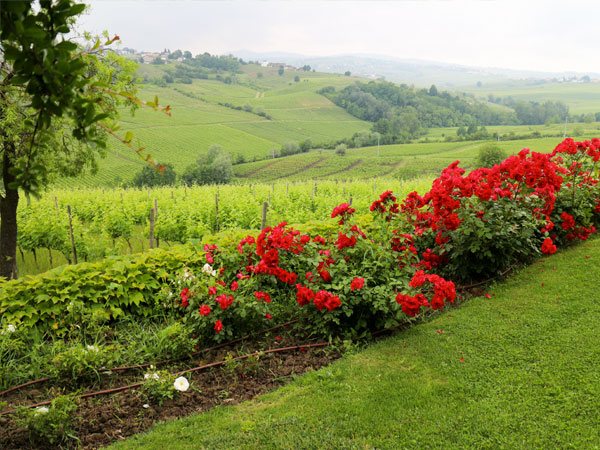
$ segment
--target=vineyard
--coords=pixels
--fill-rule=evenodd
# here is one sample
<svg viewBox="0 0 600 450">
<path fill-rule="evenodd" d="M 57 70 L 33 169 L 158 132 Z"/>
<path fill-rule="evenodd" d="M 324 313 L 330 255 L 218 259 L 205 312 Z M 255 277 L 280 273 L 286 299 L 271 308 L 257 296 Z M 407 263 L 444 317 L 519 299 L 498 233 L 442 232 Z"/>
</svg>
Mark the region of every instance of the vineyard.
<svg viewBox="0 0 600 450">
<path fill-rule="evenodd" d="M 336 179 L 340 180 L 373 178 L 382 176 L 401 179 L 410 179 L 422 176 L 433 176 L 453 161 L 460 160 L 463 167 L 472 169 L 480 148 L 485 144 L 481 141 L 469 142 L 441 142 L 404 144 L 380 146 L 378 152 L 377 146 L 352 149 L 348 149 L 345 156 L 337 156 L 333 150 L 314 151 L 307 154 L 301 154 L 283 158 L 260 161 L 234 166 L 234 174 L 245 181 L 270 182 L 284 178 L 291 180 L 324 179 Z M 529 148 L 533 151 L 545 152 L 555 144 L 557 138 L 541 138 L 515 141 L 502 141 L 495 143 L 508 154 L 515 153 L 518 149 Z"/>
<path fill-rule="evenodd" d="M 140 98 L 144 100 L 152 99 L 157 95 L 162 105 L 171 105 L 172 117 L 141 110 L 132 118 L 124 112 L 121 123 L 122 128 L 134 131 L 135 139 L 160 161 L 171 163 L 178 173 L 196 161 L 199 153 L 206 152 L 211 145 L 218 144 L 236 160 L 240 158 L 250 161 L 267 159 L 274 149 L 289 141 L 311 139 L 313 143 L 324 143 L 347 137 L 370 128 L 370 124 L 354 117 L 315 92 L 325 86 L 343 87 L 356 80 L 340 75 L 307 72 L 301 74 L 302 81 L 294 83 L 292 74 L 277 75 L 255 65 L 243 66 L 246 73 L 237 75 L 236 83 L 228 84 L 215 80 L 193 80 L 192 84 L 171 83 L 165 88 L 149 84 L 140 87 Z M 107 157 L 99 161 L 100 169 L 97 175 L 88 174 L 77 179 L 56 180 L 55 186 L 62 188 L 73 186 L 87 187 L 102 186 L 115 186 L 131 180 L 134 174 L 142 168 L 144 163 L 115 140 L 107 151 Z M 140 69 L 143 74 L 153 70 L 154 78 L 162 73 L 159 68 L 142 65 Z M 256 73 L 264 70 L 264 78 L 257 79 Z M 257 114 L 262 109 L 264 115 Z"/>
<path fill-rule="evenodd" d="M 21 203 L 18 213 L 19 227 L 19 248 L 18 265 L 20 275 L 37 273 L 73 261 L 67 206 L 71 207 L 75 246 L 79 261 L 97 260 L 105 256 L 143 251 L 149 248 L 150 212 L 156 208 L 156 219 L 154 229 L 155 245 L 165 246 L 199 240 L 219 230 L 234 229 L 260 229 L 264 206 L 267 202 L 266 224 L 273 225 L 287 219 L 291 223 L 303 223 L 323 219 L 338 203 L 351 201 L 355 207 L 366 209 L 375 191 L 389 189 L 404 194 L 414 190 L 423 191 L 431 185 L 431 179 L 423 178 L 408 182 L 392 179 L 379 179 L 375 181 L 334 182 L 282 182 L 267 184 L 164 188 L 145 190 L 104 189 L 52 190 L 38 200 L 32 199 L 31 204 Z"/>
</svg>

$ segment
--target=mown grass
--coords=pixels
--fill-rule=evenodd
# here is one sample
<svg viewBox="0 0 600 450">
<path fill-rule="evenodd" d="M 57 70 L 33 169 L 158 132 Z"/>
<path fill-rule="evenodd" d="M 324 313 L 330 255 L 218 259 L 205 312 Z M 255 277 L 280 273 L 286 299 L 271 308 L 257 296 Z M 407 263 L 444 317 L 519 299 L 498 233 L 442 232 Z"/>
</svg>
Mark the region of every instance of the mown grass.
<svg viewBox="0 0 600 450">
<path fill-rule="evenodd" d="M 340 361 L 316 372 L 310 372 L 280 390 L 234 407 L 219 407 L 207 413 L 158 425 L 151 432 L 114 445 L 111 449 L 217 449 L 496 449 L 600 449 L 599 413 L 600 401 L 600 340 L 597 329 L 600 318 L 600 302 L 594 274 L 600 270 L 600 240 L 596 239 L 531 265 L 505 283 L 488 288 L 489 299 L 483 296 L 471 299 L 460 307 L 436 315 L 430 321 L 412 327 L 359 353 L 347 355 Z"/>
</svg>

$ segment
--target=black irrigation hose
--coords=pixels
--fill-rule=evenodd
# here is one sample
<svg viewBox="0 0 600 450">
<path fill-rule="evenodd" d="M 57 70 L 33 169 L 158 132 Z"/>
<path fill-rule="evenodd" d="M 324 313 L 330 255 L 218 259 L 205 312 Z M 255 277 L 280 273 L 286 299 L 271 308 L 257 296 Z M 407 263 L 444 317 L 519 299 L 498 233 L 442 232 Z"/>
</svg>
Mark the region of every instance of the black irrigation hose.
<svg viewBox="0 0 600 450">
<path fill-rule="evenodd" d="M 222 365 L 230 361 L 242 360 L 254 356 L 263 354 L 274 353 L 293 350 L 299 350 L 303 348 L 311 348 L 324 347 L 330 345 L 328 342 L 320 342 L 322 343 L 303 344 L 267 350 L 260 351 L 226 360 L 223 360 L 207 364 L 172 374 L 172 376 L 178 376 L 185 373 L 195 372 L 205 369 Z M 81 399 L 86 398 L 115 393 L 142 386 L 145 382 L 140 382 L 128 385 L 79 395 L 76 397 Z M 20 407 L 23 408 L 33 408 L 50 405 L 52 402 L 51 400 Z M 11 414 L 16 412 L 18 409 L 15 408 L 1 412 L 0 411 L 0 416 Z"/>
<path fill-rule="evenodd" d="M 200 354 L 230 345 L 250 338 L 252 334 L 247 335 L 230 341 L 206 348 L 182 357 L 178 358 L 160 361 L 153 363 L 148 363 L 132 366 L 126 366 L 106 369 L 115 372 L 148 367 L 153 365 L 156 366 L 173 362 L 184 360 Z M 31 381 L 21 384 L 0 392 L 0 397 L 14 391 L 16 391 L 29 386 L 50 380 L 50 377 L 46 377 Z M 263 330 L 257 334 L 263 334 L 280 328 L 284 328 L 299 321 L 296 319 L 291 321 Z"/>
<path fill-rule="evenodd" d="M 466 290 L 481 286 L 489 283 L 500 277 L 503 277 L 511 271 L 513 270 L 516 265 L 517 264 L 513 264 L 512 266 L 507 269 L 503 272 L 487 280 L 482 281 L 477 283 L 465 286 L 461 286 L 455 287 L 456 291 L 462 290 Z"/>
</svg>

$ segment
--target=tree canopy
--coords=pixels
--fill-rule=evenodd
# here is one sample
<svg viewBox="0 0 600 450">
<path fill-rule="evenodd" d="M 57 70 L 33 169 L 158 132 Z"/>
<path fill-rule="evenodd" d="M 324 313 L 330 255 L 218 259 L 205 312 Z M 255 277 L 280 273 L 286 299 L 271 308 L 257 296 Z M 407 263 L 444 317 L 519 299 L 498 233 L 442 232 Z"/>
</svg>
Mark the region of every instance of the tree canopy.
<svg viewBox="0 0 600 450">
<path fill-rule="evenodd" d="M 8 1 L 0 2 L 0 17 L 2 25 L 0 32 L 0 182 L 0 277 L 16 277 L 16 249 L 17 227 L 16 211 L 19 199 L 19 190 L 35 195 L 56 176 L 74 176 L 86 169 L 97 170 L 96 158 L 103 155 L 107 137 L 112 134 L 132 149 L 133 133 L 127 132 L 123 138 L 117 135 L 118 108 L 128 106 L 134 109 L 143 103 L 135 97 L 135 63 L 108 51 L 107 47 L 119 37 L 94 39 L 87 35 L 84 43 L 73 42 L 69 36 L 76 19 L 85 9 L 85 5 L 76 3 L 72 0 Z M 158 109 L 158 98 L 146 105 Z M 148 154 L 144 159 L 153 162 Z M 144 149 L 136 149 L 140 155 Z"/>
</svg>

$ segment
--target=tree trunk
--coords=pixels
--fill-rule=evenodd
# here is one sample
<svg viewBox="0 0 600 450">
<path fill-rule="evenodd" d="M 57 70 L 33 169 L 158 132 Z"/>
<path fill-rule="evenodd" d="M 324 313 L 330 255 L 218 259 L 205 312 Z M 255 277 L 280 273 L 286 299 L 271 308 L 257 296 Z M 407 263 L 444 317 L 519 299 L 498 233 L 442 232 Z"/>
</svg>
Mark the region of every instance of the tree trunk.
<svg viewBox="0 0 600 450">
<path fill-rule="evenodd" d="M 15 152 L 14 145 L 5 141 L 3 155 L 2 174 L 5 192 L 4 196 L 0 196 L 0 277 L 4 277 L 8 279 L 17 279 L 16 255 L 17 245 L 17 210 L 19 198 L 18 190 L 11 189 L 7 186 L 14 181 L 14 176 L 8 172 L 13 165 L 11 158 Z"/>
</svg>

